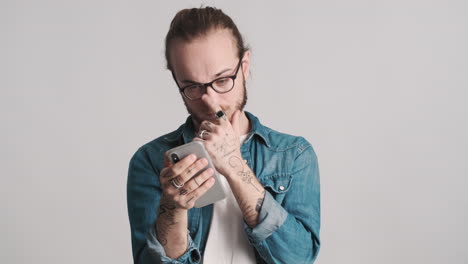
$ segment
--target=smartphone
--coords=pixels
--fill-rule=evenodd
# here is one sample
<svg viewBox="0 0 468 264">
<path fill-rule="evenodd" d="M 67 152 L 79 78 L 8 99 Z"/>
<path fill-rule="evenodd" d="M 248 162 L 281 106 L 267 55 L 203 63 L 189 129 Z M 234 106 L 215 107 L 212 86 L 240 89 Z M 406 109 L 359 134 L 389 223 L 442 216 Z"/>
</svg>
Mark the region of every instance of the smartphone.
<svg viewBox="0 0 468 264">
<path fill-rule="evenodd" d="M 196 200 L 194 207 L 200 208 L 213 203 L 220 200 L 224 199 L 226 196 L 226 192 L 223 186 L 220 181 L 220 177 L 222 177 L 216 170 L 209 155 L 206 150 L 202 142 L 194 141 L 169 150 L 168 153 L 170 159 L 172 163 L 176 163 L 187 156 L 191 154 L 195 154 L 197 156 L 197 160 L 205 157 L 208 161 L 208 165 L 199 172 L 192 177 L 197 177 L 200 173 L 209 168 L 213 168 L 214 172 L 213 176 L 215 180 L 214 184 L 209 190 Z"/>
</svg>

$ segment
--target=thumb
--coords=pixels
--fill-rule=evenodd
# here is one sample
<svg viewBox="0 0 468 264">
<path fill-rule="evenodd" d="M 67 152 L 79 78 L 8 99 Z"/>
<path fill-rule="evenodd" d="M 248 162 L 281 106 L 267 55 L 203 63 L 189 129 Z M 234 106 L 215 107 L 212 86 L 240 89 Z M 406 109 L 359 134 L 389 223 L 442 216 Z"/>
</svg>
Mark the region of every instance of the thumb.
<svg viewBox="0 0 468 264">
<path fill-rule="evenodd" d="M 164 167 L 167 167 L 171 165 L 171 160 L 170 162 L 169 157 L 167 151 L 164 155 Z"/>
<path fill-rule="evenodd" d="M 238 136 L 241 136 L 239 135 L 240 131 L 240 122 L 241 112 L 240 110 L 236 110 L 232 116 L 231 120 L 231 124 L 233 128 L 233 129 Z"/>
</svg>

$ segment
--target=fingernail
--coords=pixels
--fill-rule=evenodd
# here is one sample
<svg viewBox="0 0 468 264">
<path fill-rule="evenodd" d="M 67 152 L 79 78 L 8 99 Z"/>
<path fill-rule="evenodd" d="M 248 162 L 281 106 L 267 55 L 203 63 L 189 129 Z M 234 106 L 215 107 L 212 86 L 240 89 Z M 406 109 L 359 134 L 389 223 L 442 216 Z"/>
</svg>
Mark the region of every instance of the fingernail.
<svg viewBox="0 0 468 264">
<path fill-rule="evenodd" d="M 190 154 L 189 157 L 190 160 L 193 161 L 196 159 L 196 155 L 192 154 Z"/>
</svg>

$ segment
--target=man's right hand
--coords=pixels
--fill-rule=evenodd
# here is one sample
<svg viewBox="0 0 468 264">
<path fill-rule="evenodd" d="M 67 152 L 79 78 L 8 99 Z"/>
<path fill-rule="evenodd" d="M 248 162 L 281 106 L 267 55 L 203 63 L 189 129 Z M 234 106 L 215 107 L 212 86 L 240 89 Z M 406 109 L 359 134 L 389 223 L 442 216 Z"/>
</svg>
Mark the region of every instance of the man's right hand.
<svg viewBox="0 0 468 264">
<path fill-rule="evenodd" d="M 187 210 L 193 207 L 197 199 L 213 186 L 215 180 L 211 177 L 214 173 L 212 169 L 206 169 L 194 178 L 194 175 L 201 171 L 208 163 L 206 159 L 196 160 L 196 155 L 190 155 L 172 165 L 166 152 L 164 163 L 165 167 L 161 170 L 160 177 L 160 181 L 163 193 L 159 204 L 158 215 L 155 225 L 157 238 L 165 250 L 167 256 L 173 259 L 176 259 L 183 255 L 187 247 L 187 228 L 188 222 L 187 215 Z M 170 182 L 175 180 L 175 183 Z"/>
<path fill-rule="evenodd" d="M 213 169 L 209 168 L 205 170 L 195 177 L 192 177 L 207 166 L 208 162 L 205 158 L 197 160 L 194 154 L 189 155 L 175 164 L 172 165 L 166 152 L 164 163 L 165 167 L 161 170 L 160 177 L 160 181 L 163 192 L 163 198 L 165 202 L 170 203 L 177 208 L 185 209 L 187 210 L 193 207 L 196 200 L 212 187 L 215 181 L 212 177 L 214 172 Z"/>
</svg>

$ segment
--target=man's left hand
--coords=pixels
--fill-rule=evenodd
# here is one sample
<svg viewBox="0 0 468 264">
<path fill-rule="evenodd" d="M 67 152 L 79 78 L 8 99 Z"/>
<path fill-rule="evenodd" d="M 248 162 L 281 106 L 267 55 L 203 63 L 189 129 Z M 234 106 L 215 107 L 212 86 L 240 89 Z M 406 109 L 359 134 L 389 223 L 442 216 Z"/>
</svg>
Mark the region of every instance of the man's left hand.
<svg viewBox="0 0 468 264">
<path fill-rule="evenodd" d="M 240 149 L 239 126 L 241 111 L 237 110 L 232 116 L 231 121 L 229 121 L 226 115 L 217 119 L 212 122 L 207 120 L 203 121 L 200 125 L 198 137 L 193 140 L 202 141 L 210 156 L 218 172 L 219 172 L 227 177 L 232 169 L 232 164 L 230 164 L 232 157 L 242 160 Z"/>
</svg>

